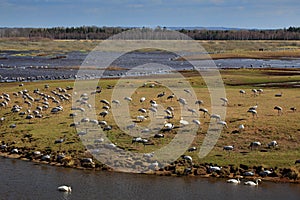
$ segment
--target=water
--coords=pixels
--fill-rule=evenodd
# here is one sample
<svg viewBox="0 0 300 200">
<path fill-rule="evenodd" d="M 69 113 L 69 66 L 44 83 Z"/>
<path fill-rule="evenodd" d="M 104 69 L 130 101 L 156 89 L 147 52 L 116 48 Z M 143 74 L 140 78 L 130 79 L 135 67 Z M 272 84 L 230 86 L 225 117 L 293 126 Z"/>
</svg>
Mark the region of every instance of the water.
<svg viewBox="0 0 300 200">
<path fill-rule="evenodd" d="M 29 56 L 18 56 L 19 53 L 23 53 L 25 52 L 13 51 L 3 51 L 0 55 L 5 58 L 0 60 L 0 80 L 5 81 L 11 81 L 20 78 L 27 80 L 28 78 L 34 76 L 32 80 L 55 79 L 74 79 L 78 71 L 69 67 L 80 66 L 88 54 L 81 52 L 69 52 L 66 56 L 66 58 L 56 59 L 52 59 L 48 57 L 38 56 L 33 57 Z M 130 52 L 121 56 L 112 63 L 113 66 L 124 68 L 124 70 L 107 70 L 104 76 L 113 77 L 127 76 L 127 69 L 131 69 L 134 67 L 149 63 L 153 63 L 168 66 L 174 70 L 190 70 L 194 68 L 187 61 L 177 61 L 173 59 L 177 56 L 171 52 Z M 246 59 L 222 59 L 214 60 L 217 67 L 224 68 L 262 68 L 266 67 L 281 68 L 300 68 L 300 59 L 281 60 Z M 86 74 L 95 78 L 98 78 L 102 76 L 102 72 L 99 70 L 87 70 Z M 154 74 L 158 69 L 146 69 L 147 74 Z M 206 61 L 199 61 L 200 66 L 205 68 Z M 114 57 L 115 55 L 119 55 L 118 53 L 110 52 L 110 56 Z M 100 63 L 95 63 L 95 66 L 99 66 Z M 100 66 L 105 68 L 106 66 Z"/>
<path fill-rule="evenodd" d="M 210 200 L 221 199 L 225 200 L 240 199 L 250 200 L 254 199 L 275 200 L 279 199 L 298 200 L 300 195 L 300 185 L 294 184 L 284 184 L 264 182 L 257 187 L 251 187 L 243 185 L 233 185 L 225 183 L 225 179 L 220 179 L 192 177 L 167 177 L 109 172 L 95 172 L 87 170 L 83 170 L 69 169 L 44 165 L 40 165 L 20 160 L 0 158 L 0 199 L 66 199 L 70 200 L 95 199 L 120 199 L 124 200 L 129 199 L 185 199 Z M 63 184 L 71 185 L 73 190 L 71 194 L 57 191 L 57 187 Z"/>
</svg>

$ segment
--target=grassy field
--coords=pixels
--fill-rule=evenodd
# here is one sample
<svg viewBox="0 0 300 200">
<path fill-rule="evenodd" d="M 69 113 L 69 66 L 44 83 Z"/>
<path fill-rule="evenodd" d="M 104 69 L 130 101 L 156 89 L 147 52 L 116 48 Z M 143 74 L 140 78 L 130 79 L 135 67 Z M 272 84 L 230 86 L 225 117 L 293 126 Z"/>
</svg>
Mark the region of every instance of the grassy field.
<svg viewBox="0 0 300 200">
<path fill-rule="evenodd" d="M 300 118 L 300 111 L 293 112 L 289 109 L 293 107 L 300 108 L 300 98 L 299 89 L 294 87 L 262 87 L 264 92 L 256 97 L 251 91 L 252 87 L 258 89 L 256 84 L 261 83 L 300 81 L 299 71 L 293 71 L 287 76 L 288 71 L 260 70 L 225 70 L 221 71 L 222 77 L 226 86 L 226 96 L 229 101 L 225 120 L 229 128 L 224 128 L 217 143 L 209 155 L 202 159 L 197 156 L 206 134 L 210 121 L 209 117 L 204 118 L 201 112 L 196 112 L 202 124 L 191 146 L 196 146 L 198 150 L 194 152 L 186 152 L 186 155 L 190 155 L 195 163 L 211 163 L 223 166 L 228 165 L 237 166 L 241 164 L 252 166 L 262 165 L 266 167 L 295 167 L 295 160 L 300 159 L 300 128 L 299 124 Z M 32 97 L 41 98 L 32 92 L 39 87 L 40 92 L 51 95 L 52 89 L 58 92 L 57 88 L 73 87 L 74 81 L 50 81 L 48 90 L 44 88 L 45 82 L 29 82 L 20 87 L 18 83 L 0 83 L 1 93 L 8 93 L 11 99 L 7 107 L 0 107 L 0 117 L 5 117 L 4 121 L 0 122 L 0 141 L 20 149 L 24 148 L 30 152 L 39 151 L 56 155 L 61 152 L 65 152 L 70 158 L 81 158 L 89 155 L 82 144 L 75 129 L 69 125 L 75 121 L 69 116 L 71 112 L 71 101 L 63 101 L 59 104 L 63 106 L 64 111 L 57 114 L 50 113 L 50 109 L 58 105 L 49 101 L 50 108 L 42 112 L 43 117 L 28 120 L 16 113 L 11 112 L 12 106 L 17 104 L 22 107 L 21 111 L 28 112 L 28 109 L 33 110 L 38 106 L 42 105 L 43 100 L 33 102 L 31 107 L 27 106 L 21 96 L 15 97 L 12 93 L 27 89 Z M 175 117 L 169 121 L 179 126 L 180 116 L 179 112 L 180 104 L 176 101 L 170 101 L 165 97 L 173 93 L 162 85 L 156 83 L 155 87 L 139 87 L 132 96 L 133 100 L 130 104 L 130 114 L 134 120 L 136 116 L 141 114 L 137 111 L 140 107 L 150 108 L 149 99 L 154 99 L 165 108 L 173 105 Z M 154 145 L 131 144 L 132 136 L 125 135 L 115 123 L 113 116 L 110 114 L 104 119 L 114 128 L 106 133 L 108 138 L 119 146 L 128 151 L 141 152 L 151 152 L 161 148 L 172 140 L 176 134 L 176 129 L 165 133 L 165 138 L 156 139 L 152 137 L 148 138 Z M 186 72 L 185 75 L 191 84 L 198 98 L 205 102 L 200 106 L 211 110 L 210 96 L 207 87 L 200 77 Z M 103 105 L 99 101 L 104 98 L 110 100 L 113 89 L 106 88 L 117 83 L 117 79 L 107 79 L 99 81 L 99 86 L 103 88 L 101 93 L 96 95 L 96 113 L 101 113 Z M 249 150 L 249 144 L 254 141 L 262 142 L 261 150 Z M 257 104 L 258 117 L 254 118 L 247 112 L 248 108 Z M 224 145 L 235 145 L 234 150 L 230 153 L 222 150 Z M 142 85 L 146 81 L 151 81 L 150 77 L 146 80 L 129 79 L 128 83 L 132 81 Z M 280 144 L 272 149 L 267 148 L 267 144 L 274 140 Z M 277 105 L 283 107 L 283 114 L 279 115 L 273 108 Z M 169 84 L 178 85 L 178 79 L 168 79 Z M 167 93 L 162 99 L 157 99 L 157 94 L 163 91 Z M 240 124 L 244 124 L 245 128 L 242 132 L 236 133 Z M 142 104 L 138 100 L 143 96 L 147 97 L 147 101 Z M 65 138 L 63 143 L 55 144 L 55 140 Z M 239 93 L 242 88 L 247 92 L 244 96 Z M 140 125 L 147 125 L 150 120 L 146 120 Z M 9 128 L 12 123 L 16 123 L 16 128 Z M 104 120 L 101 116 L 97 115 L 97 120 Z M 283 97 L 274 97 L 281 92 Z M 66 92 L 72 95 L 72 89 Z M 223 104 L 220 99 L 220 107 Z M 196 128 L 192 124 L 190 128 Z M 124 103 L 123 99 L 119 100 Z"/>
</svg>

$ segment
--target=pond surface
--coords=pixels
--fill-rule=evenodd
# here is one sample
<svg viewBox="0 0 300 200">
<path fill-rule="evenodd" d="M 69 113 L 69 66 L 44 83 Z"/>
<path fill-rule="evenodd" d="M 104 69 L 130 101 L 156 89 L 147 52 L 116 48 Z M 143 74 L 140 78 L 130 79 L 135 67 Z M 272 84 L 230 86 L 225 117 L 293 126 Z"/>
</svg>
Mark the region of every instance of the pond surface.
<svg viewBox="0 0 300 200">
<path fill-rule="evenodd" d="M 64 199 L 76 199 L 80 200 L 85 199 L 120 199 L 124 200 L 129 199 L 181 199 L 214 200 L 218 199 L 229 200 L 241 199 L 250 200 L 254 199 L 275 200 L 298 200 L 300 195 L 300 185 L 294 184 L 281 184 L 277 183 L 263 182 L 257 187 L 246 186 L 242 184 L 238 185 L 227 184 L 225 179 L 221 179 L 190 177 L 171 177 L 120 173 L 99 171 L 97 172 L 86 170 L 69 169 L 44 165 L 36 164 L 30 162 L 13 159 L 0 158 L 0 199 Z M 57 187 L 64 184 L 72 186 L 72 193 L 66 193 L 57 191 Z"/>
</svg>

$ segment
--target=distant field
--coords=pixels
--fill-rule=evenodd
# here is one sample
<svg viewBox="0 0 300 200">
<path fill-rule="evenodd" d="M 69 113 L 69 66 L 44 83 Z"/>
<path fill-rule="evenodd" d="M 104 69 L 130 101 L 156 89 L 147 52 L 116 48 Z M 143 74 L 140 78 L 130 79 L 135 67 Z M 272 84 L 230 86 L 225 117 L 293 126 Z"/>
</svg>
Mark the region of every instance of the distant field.
<svg viewBox="0 0 300 200">
<path fill-rule="evenodd" d="M 275 41 L 249 40 L 242 41 L 238 40 L 230 40 L 226 41 L 220 40 L 222 41 L 195 41 L 203 46 L 213 59 L 224 58 L 258 58 L 275 59 L 296 57 L 300 57 L 300 41 L 281 41 L 273 40 Z M 31 41 L 27 39 L 19 39 L 0 39 L 0 45 L 2 51 L 8 50 L 25 51 L 38 51 L 32 53 L 33 56 L 44 55 L 74 51 L 83 51 L 88 52 L 94 49 L 102 41 L 96 40 L 47 40 L 49 39 Z M 196 59 L 200 59 L 203 57 L 201 55 L 197 56 L 197 55 L 192 58 Z M 117 49 L 110 49 L 108 46 L 107 51 L 113 51 Z M 117 50 L 124 50 L 121 45 Z M 164 41 L 156 41 L 163 44 Z"/>
</svg>

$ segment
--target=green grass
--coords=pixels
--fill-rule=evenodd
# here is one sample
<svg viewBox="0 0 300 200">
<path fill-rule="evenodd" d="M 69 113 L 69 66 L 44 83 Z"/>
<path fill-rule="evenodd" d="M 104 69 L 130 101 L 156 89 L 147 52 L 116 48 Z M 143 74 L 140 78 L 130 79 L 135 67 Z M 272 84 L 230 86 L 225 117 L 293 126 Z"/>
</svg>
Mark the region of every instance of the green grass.
<svg viewBox="0 0 300 200">
<path fill-rule="evenodd" d="M 226 87 L 226 95 L 229 100 L 226 118 L 229 128 L 224 130 L 211 153 L 203 159 L 199 159 L 197 155 L 200 152 L 186 153 L 194 158 L 195 162 L 204 162 L 225 165 L 231 164 L 236 165 L 242 164 L 251 165 L 265 165 L 271 167 L 290 167 L 300 155 L 300 129 L 299 125 L 300 117 L 300 112 L 292 112 L 288 109 L 294 106 L 300 109 L 299 88 L 264 88 L 264 93 L 255 97 L 251 93 L 254 84 L 258 83 L 299 80 L 299 75 L 289 77 L 278 75 L 266 76 L 267 70 L 226 70 L 221 72 L 225 83 L 232 84 Z M 46 151 L 50 149 L 54 152 L 63 151 L 74 157 L 81 157 L 85 155 L 85 148 L 80 141 L 74 128 L 68 127 L 74 120 L 68 116 L 71 112 L 71 102 L 63 102 L 64 112 L 57 114 L 51 114 L 50 109 L 41 113 L 45 116 L 41 119 L 25 120 L 23 116 L 10 112 L 12 105 L 18 104 L 23 107 L 22 111 L 29 109 L 34 110 L 37 105 L 42 105 L 36 101 L 30 109 L 24 104 L 21 97 L 14 97 L 12 93 L 26 88 L 33 97 L 38 98 L 32 93 L 33 89 L 39 88 L 41 92 L 48 94 L 58 87 L 65 88 L 74 84 L 72 81 L 50 81 L 50 89 L 44 89 L 45 82 L 36 82 L 24 83 L 24 87 L 19 87 L 17 83 L 0 83 L 1 93 L 5 92 L 11 94 L 11 101 L 9 107 L 0 109 L 0 117 L 4 116 L 6 119 L 4 123 L 0 125 L 0 141 L 13 144 L 17 147 L 26 147 L 33 151 Z M 113 126 L 113 130 L 106 133 L 110 140 L 126 150 L 138 152 L 151 152 L 161 148 L 170 142 L 176 134 L 176 130 L 167 133 L 164 139 L 149 138 L 155 145 L 144 146 L 131 143 L 132 137 L 126 134 L 117 127 L 112 116 L 108 115 L 105 120 Z M 172 105 L 175 109 L 175 118 L 170 121 L 178 125 L 180 117 L 179 110 L 179 105 L 177 101 L 171 102 L 165 98 L 160 100 L 156 98 L 158 93 L 165 91 L 167 96 L 173 92 L 161 85 L 152 88 L 148 87 L 140 87 L 132 94 L 133 101 L 130 105 L 130 115 L 133 119 L 139 114 L 137 110 L 141 107 L 149 107 L 148 99 L 157 99 L 157 102 L 165 107 Z M 190 82 L 199 99 L 204 101 L 203 107 L 210 109 L 210 98 L 209 93 L 202 79 L 196 76 L 186 76 Z M 105 89 L 109 85 L 116 85 L 117 79 L 102 79 L 98 84 L 103 88 L 102 93 L 96 95 L 96 113 L 100 113 L 102 105 L 98 102 L 102 99 L 111 99 L 112 89 Z M 279 147 L 267 152 L 251 151 L 248 147 L 251 141 L 260 141 L 264 149 L 271 140 L 275 140 L 279 143 Z M 204 118 L 200 115 L 200 120 L 202 124 L 202 129 L 198 131 L 191 146 L 196 146 L 200 148 L 208 128 L 209 118 Z M 258 104 L 258 118 L 254 119 L 247 111 L 249 107 Z M 135 82 L 140 85 L 151 80 L 150 76 L 148 80 L 129 79 L 124 91 L 130 86 L 130 82 Z M 273 108 L 276 104 L 284 108 L 284 114 L 279 117 Z M 229 154 L 221 149 L 226 145 L 235 145 L 235 150 Z M 161 82 L 166 81 L 170 84 L 176 86 L 180 85 L 177 79 L 168 79 L 164 77 Z M 238 128 L 239 124 L 244 124 L 246 128 L 242 133 L 236 134 L 231 133 Z M 62 144 L 54 144 L 55 140 L 63 137 L 67 140 Z M 147 96 L 147 103 L 141 104 L 138 99 L 143 96 Z M 240 88 L 246 90 L 247 94 L 243 97 L 239 93 Z M 17 127 L 13 129 L 8 128 L 11 123 L 16 123 Z M 283 92 L 283 97 L 277 98 L 273 95 Z M 86 87 L 89 87 L 89 81 L 85 81 Z M 142 125 L 146 125 L 150 122 L 146 120 Z M 103 119 L 97 116 L 98 121 Z M 51 108 L 56 105 L 51 103 Z M 245 156 L 242 152 L 248 152 Z"/>
</svg>

